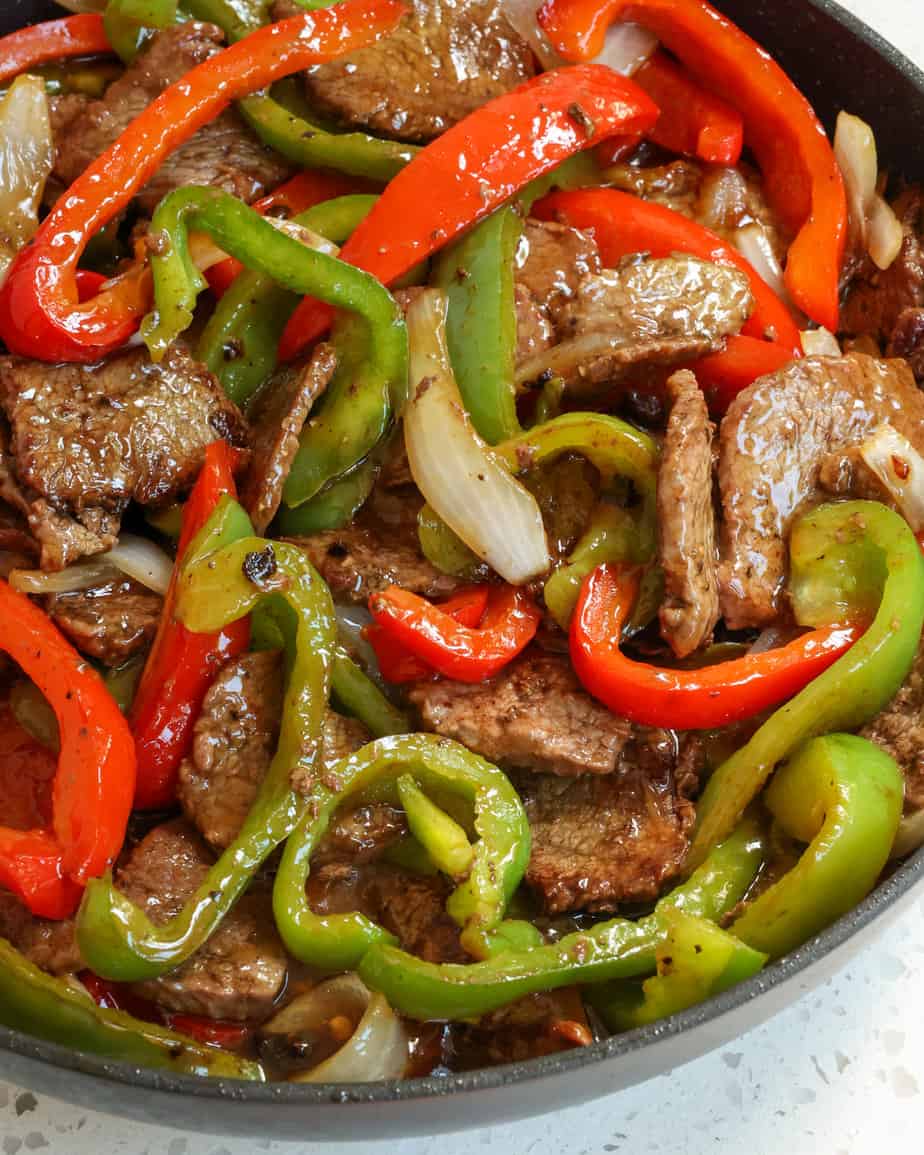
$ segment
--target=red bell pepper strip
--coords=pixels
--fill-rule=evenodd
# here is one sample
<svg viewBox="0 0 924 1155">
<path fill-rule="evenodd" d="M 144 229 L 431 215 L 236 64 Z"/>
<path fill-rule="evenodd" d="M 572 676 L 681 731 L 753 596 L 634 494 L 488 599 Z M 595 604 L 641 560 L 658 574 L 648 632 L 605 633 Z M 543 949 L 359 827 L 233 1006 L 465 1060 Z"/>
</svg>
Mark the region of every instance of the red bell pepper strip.
<svg viewBox="0 0 924 1155">
<path fill-rule="evenodd" d="M 58 631 L 46 614 L 27 598 L 0 579 L 0 618 L 4 625 L 0 645 L 44 694 L 56 714 L 60 736 L 60 752 L 52 792 L 51 827 L 20 830 L 0 826 L 0 884 L 18 894 L 35 914 L 60 919 L 74 912 L 87 879 L 103 874 L 121 848 L 131 805 L 135 774 L 135 752 L 127 724 L 98 674 Z"/>
<path fill-rule="evenodd" d="M 252 205 L 254 209 L 266 216 L 283 215 L 285 220 L 298 215 L 317 204 L 329 199 L 367 190 L 373 186 L 370 182 L 344 174 L 324 171 L 303 171 Z M 222 297 L 244 266 L 232 256 L 204 272 L 211 291 L 218 297 Z"/>
<path fill-rule="evenodd" d="M 862 635 L 862 628 L 852 626 L 816 628 L 780 648 L 705 667 L 688 670 L 659 667 L 625 657 L 619 647 L 622 626 L 638 594 L 639 571 L 616 564 L 602 564 L 585 579 L 572 621 L 569 649 L 575 672 L 586 689 L 611 710 L 639 724 L 683 730 L 715 728 L 746 719 L 793 696 L 845 652 Z"/>
<path fill-rule="evenodd" d="M 724 349 L 700 359 L 691 366 L 713 412 L 720 415 L 724 413 L 735 396 L 758 378 L 781 369 L 793 360 L 794 352 L 783 345 L 742 335 L 727 337 Z"/>
<path fill-rule="evenodd" d="M 738 163 L 743 145 L 744 126 L 741 114 L 724 101 L 699 85 L 680 67 L 659 51 L 652 55 L 633 75 L 633 79 L 653 99 L 660 109 L 659 119 L 647 135 L 653 142 L 670 151 L 698 157 L 708 163 L 733 166 Z"/>
<path fill-rule="evenodd" d="M 382 677 L 389 683 L 400 684 L 427 679 L 435 674 L 433 668 L 412 653 L 396 638 L 380 625 L 374 623 L 364 629 L 364 636 L 374 650 Z M 461 591 L 439 605 L 439 609 L 463 626 L 476 629 L 481 622 L 489 599 L 489 586 L 481 585 Z"/>
<path fill-rule="evenodd" d="M 524 649 L 534 637 L 541 619 L 541 612 L 524 590 L 508 585 L 491 589 L 482 624 L 477 629 L 462 625 L 440 607 L 394 585 L 370 598 L 369 606 L 372 616 L 385 633 L 400 642 L 410 653 L 423 661 L 444 677 L 467 683 L 480 682 L 495 675 Z"/>
<path fill-rule="evenodd" d="M 102 16 L 95 13 L 87 13 L 43 22 L 20 29 L 0 39 L 0 85 L 32 68 L 61 59 L 111 53 L 112 49 L 104 32 Z"/>
<path fill-rule="evenodd" d="M 243 1045 L 251 1033 L 251 1028 L 244 1024 L 220 1020 L 214 1020 L 204 1016 L 169 1013 L 163 1016 L 164 1025 L 169 1028 L 205 1044 L 225 1049 L 234 1049 Z"/>
<path fill-rule="evenodd" d="M 93 234 L 115 217 L 157 170 L 164 158 L 237 100 L 295 72 L 366 46 L 393 28 L 405 9 L 399 0 L 343 0 L 333 8 L 311 11 L 265 26 L 197 66 L 155 99 L 126 129 L 115 143 L 78 178 L 43 222 L 31 244 L 16 255 L 0 294 L 0 335 L 10 351 L 47 361 L 94 362 L 116 350 L 133 334 L 140 320 L 137 304 L 107 291 L 81 306 L 74 277 L 80 257 Z"/>
<path fill-rule="evenodd" d="M 222 495 L 236 496 L 233 474 L 235 451 L 221 440 L 207 446 L 205 462 L 183 512 L 182 528 L 173 575 L 165 599 L 160 625 L 139 684 L 130 714 L 137 752 L 138 766 L 135 806 L 142 809 L 165 807 L 175 802 L 176 778 L 180 763 L 191 745 L 194 725 L 208 688 L 223 665 L 248 647 L 250 634 L 248 618 L 241 619 L 215 634 L 193 633 L 174 620 L 175 586 L 180 563 L 193 538 L 202 529 Z"/>
<path fill-rule="evenodd" d="M 507 201 L 530 181 L 558 166 L 565 159 L 614 135 L 646 131 L 657 121 L 658 107 L 633 82 L 598 64 L 545 72 L 510 93 L 488 102 L 425 147 L 388 185 L 378 202 L 341 250 L 340 257 L 389 284 Z M 291 319 L 280 346 L 280 357 L 291 360 L 307 343 L 305 333 L 317 333 L 318 322 L 315 302 L 302 303 Z"/>
<path fill-rule="evenodd" d="M 553 192 L 534 205 L 532 215 L 543 220 L 554 220 L 582 229 L 592 229 L 604 264 L 613 267 L 626 255 L 645 251 L 658 258 L 681 252 L 718 264 L 736 268 L 748 277 L 755 304 L 754 311 L 741 332 L 762 340 L 770 340 L 786 348 L 791 356 L 802 356 L 802 346 L 799 331 L 787 307 L 741 254 L 716 234 L 674 210 L 615 189 L 600 188 Z"/>
<path fill-rule="evenodd" d="M 809 317 L 836 333 L 838 326 L 838 285 L 847 229 L 847 207 L 843 181 L 830 144 L 812 108 L 779 65 L 745 33 L 704 0 L 545 0 L 538 19 L 557 51 L 568 60 L 590 59 L 602 49 L 606 30 L 613 21 L 635 21 L 650 29 L 704 87 L 718 94 L 742 113 L 746 143 L 752 148 L 763 174 L 768 197 L 795 238 L 788 255 L 784 278 L 792 299 Z"/>
</svg>

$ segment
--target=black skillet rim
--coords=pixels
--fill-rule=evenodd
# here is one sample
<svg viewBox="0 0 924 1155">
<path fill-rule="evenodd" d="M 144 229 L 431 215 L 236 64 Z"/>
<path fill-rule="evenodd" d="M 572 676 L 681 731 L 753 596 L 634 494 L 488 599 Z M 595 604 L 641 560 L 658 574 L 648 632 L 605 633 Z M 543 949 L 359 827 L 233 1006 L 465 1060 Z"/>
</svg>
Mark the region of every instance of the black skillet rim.
<svg viewBox="0 0 924 1155">
<path fill-rule="evenodd" d="M 459 1093 L 495 1090 L 512 1083 L 525 1083 L 575 1071 L 594 1064 L 629 1055 L 722 1018 L 790 980 L 840 947 L 882 916 L 924 878 L 924 850 L 923 846 L 860 904 L 823 932 L 752 978 L 699 1005 L 654 1024 L 584 1047 L 522 1062 L 443 1077 L 429 1077 L 364 1084 L 326 1084 L 256 1083 L 178 1075 L 104 1058 L 34 1038 L 22 1032 L 0 1027 L 0 1050 L 117 1084 L 125 1084 L 157 1093 L 188 1096 L 199 1100 L 308 1107 L 332 1104 L 374 1104 L 435 1099 Z M 810 6 L 831 16 L 857 39 L 886 60 L 924 94 L 924 73 L 888 41 L 833 0 L 804 0 Z"/>
</svg>

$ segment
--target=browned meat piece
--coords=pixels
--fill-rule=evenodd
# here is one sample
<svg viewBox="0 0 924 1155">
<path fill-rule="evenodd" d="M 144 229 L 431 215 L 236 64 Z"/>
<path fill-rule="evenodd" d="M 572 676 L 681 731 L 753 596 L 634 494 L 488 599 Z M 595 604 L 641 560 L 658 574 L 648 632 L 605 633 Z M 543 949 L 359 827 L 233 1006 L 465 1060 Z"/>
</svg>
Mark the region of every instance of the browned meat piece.
<svg viewBox="0 0 924 1155">
<path fill-rule="evenodd" d="M 888 357 L 901 357 L 907 360 L 919 385 L 924 385 L 924 307 L 920 308 L 907 308 L 900 313 L 893 330 L 887 351 Z"/>
<path fill-rule="evenodd" d="M 71 640 L 81 652 L 109 666 L 117 666 L 144 649 L 152 642 L 162 612 L 163 600 L 160 595 L 131 580 L 127 579 L 88 590 L 53 596 L 48 600 L 48 610 L 58 626 Z"/>
<path fill-rule="evenodd" d="M 346 863 L 354 866 L 372 862 L 407 833 L 408 828 L 403 811 L 382 802 L 354 808 L 336 816 L 312 858 L 312 867 L 334 862 Z"/>
<path fill-rule="evenodd" d="M 794 515 L 818 490 L 823 469 L 828 485 L 841 493 L 852 489 L 851 447 L 855 447 L 878 426 L 887 422 L 911 441 L 919 451 L 924 451 L 924 398 L 903 361 L 881 361 L 858 353 L 839 358 L 806 357 L 754 382 L 734 399 L 720 427 L 719 483 L 723 513 L 719 577 L 721 613 L 730 629 L 765 626 L 777 616 L 786 560 L 785 538 Z"/>
<path fill-rule="evenodd" d="M 557 326 L 560 343 L 531 357 L 517 368 L 518 379 L 527 383 L 550 371 L 571 386 L 619 383 L 635 365 L 656 362 L 669 365 L 699 357 L 720 347 L 723 338 L 740 330 L 753 308 L 753 299 L 746 276 L 738 271 L 682 255 L 658 260 L 628 260 L 617 270 L 604 270 L 601 274 L 584 276 L 574 297 L 558 311 Z"/>
<path fill-rule="evenodd" d="M 661 633 L 678 657 L 685 657 L 702 645 L 710 636 L 719 616 L 712 467 L 713 426 L 709 420 L 707 404 L 693 373 L 681 370 L 668 379 L 667 388 L 672 401 L 659 471 L 657 496 L 659 560 L 665 576 L 665 595 L 659 611 Z"/>
<path fill-rule="evenodd" d="M 271 379 L 248 410 L 251 432 L 250 442 L 253 454 L 250 466 L 241 490 L 241 502 L 249 514 L 257 534 L 263 534 L 280 507 L 284 485 L 299 447 L 299 436 L 315 402 L 327 387 L 336 367 L 336 355 L 332 345 L 322 344 L 316 348 L 309 362 L 296 370 L 285 368 Z"/>
<path fill-rule="evenodd" d="M 126 127 L 166 88 L 223 47 L 222 33 L 216 26 L 189 21 L 160 31 L 118 80 L 111 84 L 102 98 L 90 103 L 73 118 L 58 146 L 55 175 L 68 185 L 119 137 Z M 257 140 L 232 109 L 200 129 L 195 136 L 169 157 L 137 196 L 139 207 L 149 216 L 166 193 L 187 185 L 214 186 L 251 203 L 284 181 L 290 171 L 283 160 Z"/>
<path fill-rule="evenodd" d="M 4 504 L 2 497 L 5 485 L 9 485 L 15 491 L 15 486 L 11 484 L 8 472 L 4 477 L 5 467 L 8 468 L 2 449 L 0 449 L 0 549 L 5 553 L 20 555 L 23 559 L 23 567 L 27 568 L 31 566 L 38 554 L 38 544 L 29 531 L 28 525 L 24 518 L 12 505 Z M 0 445 L 5 444 L 0 437 Z"/>
<path fill-rule="evenodd" d="M 558 775 L 608 774 L 616 770 L 634 731 L 630 723 L 608 711 L 582 689 L 566 657 L 531 650 L 507 667 L 498 677 L 480 684 L 464 684 L 446 680 L 416 683 L 409 690 L 410 701 L 420 712 L 424 728 L 454 739 L 494 763 Z"/>
<path fill-rule="evenodd" d="M 673 769 L 673 741 L 665 736 L 656 746 L 654 758 L 648 750 L 642 764 L 633 766 L 629 758 L 621 771 L 607 776 L 589 775 L 568 779 L 539 774 L 521 780 L 520 787 L 532 831 L 532 853 L 525 878 L 550 914 L 572 911 L 612 912 L 620 903 L 649 901 L 657 897 L 666 882 L 680 873 L 694 816 L 693 805 L 678 792 Z"/>
<path fill-rule="evenodd" d="M 869 260 L 853 282 L 840 313 L 839 325 L 843 334 L 851 336 L 871 335 L 882 344 L 890 342 L 900 317 L 905 310 L 924 307 L 924 191 L 917 185 L 906 189 L 892 205 L 903 227 L 904 239 L 899 255 L 887 270 L 879 270 Z"/>
<path fill-rule="evenodd" d="M 135 985 L 134 990 L 169 1010 L 235 1021 L 263 1020 L 270 1012 L 287 976 L 287 956 L 274 928 L 270 895 L 253 891 L 242 897 L 211 937 L 187 962 L 165 976 Z M 117 886 L 158 926 L 177 913 L 204 880 L 212 861 L 206 846 L 183 820 L 177 820 L 153 829 L 132 851 L 117 875 Z"/>
<path fill-rule="evenodd" d="M 459 928 L 446 912 L 445 905 L 453 886 L 441 876 L 427 877 L 415 875 L 379 864 L 369 867 L 364 889 L 367 901 L 374 910 L 376 919 L 399 939 L 401 946 L 411 953 L 431 962 L 470 962 L 459 941 Z"/>
<path fill-rule="evenodd" d="M 515 301 L 517 332 L 517 346 L 516 359 L 518 364 L 545 351 L 555 343 L 554 327 L 545 308 L 531 297 L 526 287 L 518 282 L 515 286 Z"/>
<path fill-rule="evenodd" d="M 49 98 L 49 111 L 53 142 L 58 155 L 65 146 L 73 125 L 77 118 L 83 115 L 88 107 L 92 102 L 92 98 L 82 93 L 67 93 Z"/>
<path fill-rule="evenodd" d="M 924 808 L 924 645 L 921 645 L 905 683 L 887 707 L 860 731 L 861 735 L 876 743 L 895 759 L 903 772 L 905 780 L 905 811 L 909 813 Z"/>
<path fill-rule="evenodd" d="M 49 365 L 12 357 L 0 358 L 0 402 L 12 427 L 10 450 L 17 501 L 42 547 L 42 568 L 57 569 L 81 556 L 113 546 L 121 514 L 132 499 L 142 504 L 166 503 L 178 497 L 195 480 L 207 444 L 221 436 L 243 445 L 246 427 L 237 409 L 224 395 L 216 378 L 181 346 L 174 345 L 157 366 L 143 349 L 132 349 L 96 366 Z M 11 501 L 7 485 L 0 495 Z"/>
<path fill-rule="evenodd" d="M 79 971 L 84 967 L 76 940 L 74 920 L 70 919 L 55 921 L 36 917 L 14 895 L 0 890 L 0 937 L 5 938 L 31 962 L 43 970 L 53 974 L 65 974 Z"/>
<path fill-rule="evenodd" d="M 191 755 L 180 765 L 178 795 L 185 814 L 211 846 L 222 850 L 233 841 L 253 803 L 275 752 L 283 705 L 283 669 L 278 651 L 259 651 L 246 654 L 226 664 L 207 693 L 200 716 L 196 721 Z M 360 723 L 329 710 L 324 725 L 324 762 L 329 767 L 366 743 L 370 735 Z"/>
<path fill-rule="evenodd" d="M 464 1071 L 505 1063 L 519 1062 L 588 1044 L 593 1038 L 578 988 L 565 988 L 524 997 L 470 1024 L 454 1023 L 449 1026 L 443 1040 L 442 1063 L 454 1071 Z"/>
<path fill-rule="evenodd" d="M 512 89 L 535 73 L 532 52 L 508 24 L 498 0 L 410 0 L 407 12 L 397 30 L 374 45 L 308 71 L 305 78 L 310 99 L 317 107 L 343 124 L 405 141 L 424 141 L 438 135 L 483 104 Z M 278 0 L 273 9 L 276 20 L 302 10 L 293 0 Z"/>
</svg>

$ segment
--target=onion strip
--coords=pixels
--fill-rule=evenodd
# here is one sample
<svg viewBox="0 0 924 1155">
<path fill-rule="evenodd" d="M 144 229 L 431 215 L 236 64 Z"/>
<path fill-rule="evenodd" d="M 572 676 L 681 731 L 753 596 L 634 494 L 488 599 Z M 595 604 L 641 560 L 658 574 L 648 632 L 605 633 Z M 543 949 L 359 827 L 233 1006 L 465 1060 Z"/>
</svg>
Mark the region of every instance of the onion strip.
<svg viewBox="0 0 924 1155">
<path fill-rule="evenodd" d="M 906 438 L 889 424 L 883 424 L 861 446 L 859 452 L 864 462 L 882 483 L 914 533 L 920 533 L 924 526 L 924 458 Z"/>
<path fill-rule="evenodd" d="M 8 581 L 16 591 L 31 595 L 66 594 L 103 586 L 126 576 L 162 595 L 166 594 L 173 568 L 173 560 L 165 551 L 149 540 L 132 534 L 123 534 L 116 546 L 106 553 L 82 560 L 60 571 L 50 572 L 38 569 L 16 569 L 10 572 Z"/>
<path fill-rule="evenodd" d="M 903 229 L 894 212 L 878 193 L 878 159 L 874 134 L 869 125 L 861 119 L 841 111 L 837 118 L 834 146 L 835 155 L 844 178 L 849 207 L 852 233 L 860 248 L 867 252 L 880 270 L 888 269 L 898 255 L 903 243 Z"/>
</svg>

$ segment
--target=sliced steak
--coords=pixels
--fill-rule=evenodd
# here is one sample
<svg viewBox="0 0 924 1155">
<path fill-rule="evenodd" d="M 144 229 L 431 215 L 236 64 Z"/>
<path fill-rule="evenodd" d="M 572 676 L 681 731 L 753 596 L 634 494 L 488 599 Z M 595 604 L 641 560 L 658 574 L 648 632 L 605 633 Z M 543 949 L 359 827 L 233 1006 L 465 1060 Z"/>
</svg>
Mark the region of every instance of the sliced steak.
<svg viewBox="0 0 924 1155">
<path fill-rule="evenodd" d="M 659 612 L 661 633 L 678 657 L 686 657 L 709 639 L 719 616 L 712 464 L 713 426 L 709 419 L 707 404 L 694 375 L 686 370 L 675 373 L 666 384 L 672 402 L 658 475 L 657 500 L 659 561 L 665 575 L 665 592 Z"/>
<path fill-rule="evenodd" d="M 287 975 L 287 958 L 274 926 L 269 893 L 252 890 L 241 898 L 210 938 L 187 962 L 163 977 L 134 985 L 139 994 L 172 1011 L 237 1021 L 262 1020 L 270 1013 Z M 213 860 L 206 845 L 182 819 L 154 828 L 132 851 L 117 875 L 118 888 L 158 926 L 177 914 L 204 880 Z"/>
<path fill-rule="evenodd" d="M 665 884 L 679 873 L 685 857 L 694 816 L 693 806 L 678 790 L 674 772 L 674 742 L 668 735 L 642 752 L 635 766 L 629 756 L 620 772 L 604 776 L 589 775 L 568 779 L 541 774 L 519 779 L 519 785 L 532 832 L 532 852 L 525 879 L 550 915 L 569 911 L 610 912 L 621 903 L 647 902 L 656 898 Z M 633 754 L 641 752 L 636 742 Z"/>
<path fill-rule="evenodd" d="M 59 627 L 81 652 L 107 666 L 116 667 L 149 646 L 156 632 L 164 602 L 160 595 L 127 578 L 88 590 L 53 596 L 48 599 L 48 611 Z"/>
<path fill-rule="evenodd" d="M 0 891 L 0 937 L 5 938 L 33 964 L 52 974 L 64 974 L 77 972 L 84 967 L 76 939 L 74 919 L 67 919 L 58 921 L 35 917 L 20 900 L 8 892 Z"/>
<path fill-rule="evenodd" d="M 724 337 L 738 332 L 753 310 L 753 297 L 746 277 L 738 271 L 682 255 L 658 260 L 629 259 L 619 268 L 583 277 L 573 298 L 563 305 L 557 316 L 558 344 L 531 357 L 517 368 L 517 378 L 523 382 L 533 381 L 549 373 L 559 376 L 571 387 L 619 383 L 637 366 L 654 362 L 669 365 L 697 358 L 719 348 Z"/>
<path fill-rule="evenodd" d="M 488 101 L 511 90 L 535 73 L 532 52 L 508 24 L 500 0 L 409 0 L 406 13 L 396 30 L 373 45 L 309 70 L 305 77 L 311 103 L 341 124 L 408 141 L 426 141 L 438 135 Z M 278 19 L 302 10 L 291 0 L 274 4 L 274 16 Z"/>
<path fill-rule="evenodd" d="M 277 651 L 250 652 L 228 663 L 210 687 L 195 725 L 192 752 L 180 766 L 178 795 L 185 814 L 211 846 L 223 850 L 234 840 L 251 807 L 275 753 L 281 720 L 284 690 L 282 661 Z M 370 735 L 360 723 L 328 710 L 323 735 L 325 764 L 329 767 L 367 742 Z"/>
<path fill-rule="evenodd" d="M 860 735 L 878 744 L 893 757 L 903 771 L 905 782 L 905 812 L 910 813 L 924 808 L 924 644 L 919 649 L 911 670 L 902 687 L 886 708 L 860 731 Z"/>
<path fill-rule="evenodd" d="M 71 119 L 58 145 L 55 175 L 68 185 L 79 176 L 159 94 L 199 64 L 221 51 L 224 37 L 217 26 L 190 21 L 160 30 L 119 79 L 110 85 L 101 99 L 89 103 Z M 168 157 L 138 195 L 137 202 L 142 211 L 150 216 L 166 193 L 186 185 L 213 186 L 250 203 L 286 180 L 290 170 L 279 157 L 260 143 L 232 109 L 227 111 L 199 130 L 194 137 Z"/>
<path fill-rule="evenodd" d="M 900 360 L 882 361 L 858 353 L 842 357 L 806 357 L 756 381 L 732 401 L 720 430 L 719 484 L 723 515 L 719 578 L 721 614 L 731 629 L 769 625 L 778 615 L 786 565 L 786 537 L 793 517 L 819 490 L 823 474 L 829 488 L 843 494 L 854 490 L 854 460 L 850 452 L 881 424 L 889 423 L 924 453 L 924 400 L 907 365 Z"/>
<path fill-rule="evenodd" d="M 241 490 L 241 502 L 249 514 L 258 535 L 265 532 L 280 506 L 285 483 L 299 447 L 299 436 L 314 404 L 327 387 L 336 367 L 336 355 L 332 345 L 322 344 L 317 347 L 308 363 L 295 370 L 285 367 L 273 377 L 248 409 L 251 432 L 250 442 L 253 453 L 249 469 Z"/>
<path fill-rule="evenodd" d="M 424 728 L 454 739 L 492 762 L 555 775 L 609 774 L 615 771 L 634 732 L 631 723 L 609 712 L 582 689 L 566 657 L 531 650 L 505 668 L 495 679 L 479 684 L 465 684 L 444 680 L 417 683 L 409 688 L 409 700 L 419 710 Z"/>
<path fill-rule="evenodd" d="M 899 255 L 886 271 L 880 270 L 868 260 L 859 274 L 853 281 L 840 313 L 839 324 L 843 335 L 856 337 L 870 335 L 883 346 L 891 341 L 900 317 L 905 310 L 924 308 L 924 188 L 912 186 L 903 191 L 895 201 L 893 207 L 902 225 L 904 237 Z"/>
<path fill-rule="evenodd" d="M 918 384 L 924 387 L 924 307 L 908 307 L 899 314 L 892 332 L 887 350 L 887 356 L 906 358 Z"/>
<path fill-rule="evenodd" d="M 203 460 L 205 446 L 220 436 L 243 445 L 246 427 L 236 407 L 226 399 L 216 378 L 180 345 L 173 345 L 159 364 L 152 363 L 144 349 L 132 349 L 96 366 L 49 365 L 12 357 L 0 358 L 0 402 L 11 425 L 10 455 L 12 476 L 8 480 L 16 487 L 17 503 L 42 547 L 42 567 L 52 569 L 114 545 L 121 515 L 131 499 L 143 504 L 165 504 L 179 497 L 193 482 Z M 4 485 L 1 495 L 11 500 Z"/>
</svg>

